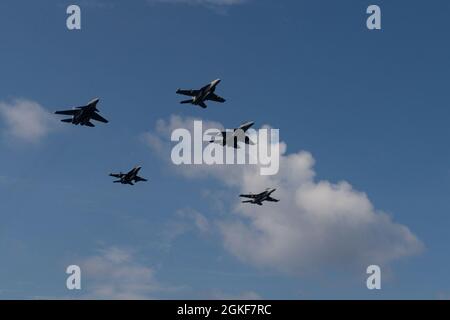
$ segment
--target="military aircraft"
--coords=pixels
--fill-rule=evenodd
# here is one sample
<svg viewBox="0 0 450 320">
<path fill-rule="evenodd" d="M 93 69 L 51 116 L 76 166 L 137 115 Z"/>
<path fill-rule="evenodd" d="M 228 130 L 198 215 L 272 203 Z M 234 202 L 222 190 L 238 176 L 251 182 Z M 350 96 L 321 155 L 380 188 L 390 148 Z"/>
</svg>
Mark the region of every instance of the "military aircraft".
<svg viewBox="0 0 450 320">
<path fill-rule="evenodd" d="M 142 178 L 138 176 L 138 174 L 142 167 L 141 166 L 137 166 L 125 174 L 121 172 L 118 174 L 110 174 L 111 177 L 114 177 L 120 179 L 113 182 L 117 183 L 133 185 L 138 182 L 142 181 L 145 182 L 149 180 Z"/>
<path fill-rule="evenodd" d="M 71 123 L 75 125 L 87 126 L 91 127 L 95 127 L 91 120 L 99 121 L 104 123 L 108 123 L 108 121 L 97 113 L 99 111 L 96 106 L 100 99 L 96 98 L 91 101 L 85 106 L 77 107 L 70 110 L 60 111 L 56 111 L 55 114 L 72 116 L 72 118 L 64 119 L 61 120 L 62 122 Z"/>
<path fill-rule="evenodd" d="M 239 150 L 238 142 L 242 142 L 251 145 L 256 145 L 245 133 L 254 125 L 254 122 L 247 122 L 243 124 L 238 128 L 234 129 L 233 132 L 229 131 L 224 131 L 218 134 L 222 136 L 222 140 L 216 140 L 215 138 L 210 141 L 210 143 L 219 143 L 225 146 L 229 146 Z"/>
<path fill-rule="evenodd" d="M 216 86 L 222 81 L 219 79 L 213 81 L 199 90 L 185 90 L 179 89 L 175 92 L 178 94 L 185 95 L 193 97 L 194 98 L 186 100 L 179 102 L 182 104 L 190 104 L 197 105 L 203 108 L 207 108 L 207 106 L 204 102 L 208 100 L 223 103 L 227 100 L 215 94 Z"/>
<path fill-rule="evenodd" d="M 271 197 L 271 194 L 277 190 L 268 188 L 264 192 L 257 194 L 240 195 L 240 197 L 253 199 L 252 200 L 248 200 L 241 202 L 244 203 L 249 203 L 256 204 L 260 206 L 262 206 L 262 202 L 266 201 L 275 202 L 279 202 L 280 200 L 275 199 Z"/>
</svg>

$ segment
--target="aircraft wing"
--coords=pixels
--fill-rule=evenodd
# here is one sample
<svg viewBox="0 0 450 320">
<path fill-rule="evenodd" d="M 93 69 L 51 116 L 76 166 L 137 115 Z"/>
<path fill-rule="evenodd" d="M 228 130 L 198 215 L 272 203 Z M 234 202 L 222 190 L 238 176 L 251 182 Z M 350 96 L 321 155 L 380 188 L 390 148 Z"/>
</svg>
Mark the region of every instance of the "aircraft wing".
<svg viewBox="0 0 450 320">
<path fill-rule="evenodd" d="M 212 93 L 208 96 L 208 100 L 215 101 L 215 102 L 224 103 L 226 100 L 223 98 L 213 93 Z"/>
<path fill-rule="evenodd" d="M 108 120 L 107 120 L 98 114 L 99 113 L 94 112 L 91 117 L 91 119 L 101 122 L 106 123 L 108 123 Z"/>
<path fill-rule="evenodd" d="M 77 110 L 65 110 L 63 111 L 56 111 L 55 114 L 66 115 L 74 115 L 79 111 Z"/>
<path fill-rule="evenodd" d="M 198 95 L 200 91 L 198 90 L 184 90 L 178 89 L 176 93 L 179 94 L 189 96 L 196 96 Z"/>
<path fill-rule="evenodd" d="M 141 169 L 140 167 L 134 167 L 134 168 L 129 171 L 128 170 L 127 176 L 137 175 Z"/>
<path fill-rule="evenodd" d="M 211 83 L 208 84 L 202 87 L 199 91 L 203 91 L 207 90 L 211 88 Z"/>
</svg>

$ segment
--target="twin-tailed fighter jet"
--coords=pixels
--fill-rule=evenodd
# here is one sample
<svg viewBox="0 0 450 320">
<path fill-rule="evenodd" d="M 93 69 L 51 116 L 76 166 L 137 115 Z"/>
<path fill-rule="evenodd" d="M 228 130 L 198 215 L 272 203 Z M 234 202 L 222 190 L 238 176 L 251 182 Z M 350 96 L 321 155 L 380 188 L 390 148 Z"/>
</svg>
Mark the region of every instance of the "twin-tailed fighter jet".
<svg viewBox="0 0 450 320">
<path fill-rule="evenodd" d="M 248 200 L 241 202 L 243 203 L 247 203 L 256 204 L 260 206 L 263 206 L 262 202 L 266 201 L 273 202 L 279 202 L 280 200 L 272 198 L 271 194 L 277 190 L 275 189 L 266 189 L 264 192 L 257 194 L 240 195 L 240 197 L 246 198 L 250 198 L 252 200 Z"/>
<path fill-rule="evenodd" d="M 219 143 L 225 146 L 234 147 L 232 148 L 239 149 L 238 141 L 250 145 L 256 145 L 249 137 L 246 133 L 254 124 L 254 122 L 247 122 L 243 124 L 238 128 L 237 128 L 232 131 L 224 131 L 218 134 L 222 136 L 222 140 L 213 138 L 209 143 Z"/>
<path fill-rule="evenodd" d="M 105 123 L 108 123 L 108 121 L 97 113 L 99 111 L 96 106 L 99 101 L 98 97 L 97 99 L 94 99 L 84 106 L 74 108 L 70 110 L 60 111 L 56 111 L 55 114 L 73 116 L 70 118 L 61 120 L 62 122 L 71 123 L 75 125 L 87 126 L 92 127 L 96 127 L 90 120 L 94 120 Z"/>
<path fill-rule="evenodd" d="M 120 179 L 113 182 L 118 183 L 125 184 L 134 185 L 134 183 L 140 182 L 144 182 L 148 181 L 148 180 L 138 176 L 138 174 L 142 167 L 141 166 L 137 166 L 131 170 L 127 173 L 110 174 L 111 177 L 114 177 Z"/>
<path fill-rule="evenodd" d="M 197 105 L 203 108 L 208 108 L 205 102 L 209 100 L 221 103 L 223 103 L 227 100 L 215 94 L 216 86 L 222 81 L 219 79 L 213 81 L 199 90 L 185 90 L 179 89 L 175 92 L 178 94 L 194 97 L 190 99 L 179 102 L 182 104 L 190 104 Z"/>
</svg>

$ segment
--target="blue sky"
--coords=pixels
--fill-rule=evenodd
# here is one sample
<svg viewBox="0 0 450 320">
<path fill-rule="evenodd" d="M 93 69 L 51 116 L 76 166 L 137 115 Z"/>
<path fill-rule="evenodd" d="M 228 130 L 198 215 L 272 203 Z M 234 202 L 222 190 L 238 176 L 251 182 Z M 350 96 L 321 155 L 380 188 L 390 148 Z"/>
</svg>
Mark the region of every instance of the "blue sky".
<svg viewBox="0 0 450 320">
<path fill-rule="evenodd" d="M 450 4 L 445 1 L 376 1 L 382 11 L 382 31 L 367 31 L 365 10 L 373 1 L 288 1 L 253 0 L 216 4 L 205 1 L 81 1 L 82 31 L 68 31 L 65 24 L 68 1 L 7 1 L 0 3 L 0 23 L 2 70 L 0 80 L 0 298 L 46 298 L 256 298 L 279 299 L 415 298 L 436 299 L 450 296 L 448 243 L 450 168 L 450 153 L 446 147 L 449 133 L 448 86 L 450 46 L 447 41 Z M 208 168 L 174 168 L 170 163 L 170 131 L 177 122 L 189 126 L 193 118 L 217 122 L 230 129 L 247 120 L 280 129 L 280 137 L 287 147 L 280 176 L 261 180 L 243 167 L 216 170 Z M 110 123 L 92 129 L 61 124 L 53 111 L 83 104 L 95 97 L 101 98 L 99 108 Z M 194 88 L 220 77 L 223 81 L 218 89 L 228 102 L 222 105 L 210 103 L 208 110 L 178 104 L 177 87 Z M 283 202 L 261 208 L 240 207 L 236 195 L 251 188 L 265 189 L 261 182 L 275 183 Z M 137 164 L 143 165 L 142 175 L 151 181 L 131 188 L 112 184 L 108 172 L 126 170 Z M 65 289 L 65 268 L 71 264 L 82 265 L 82 289 L 79 293 Z M 382 291 L 367 291 L 365 267 L 370 264 L 383 265 Z M 155 139 L 165 147 L 155 150 Z M 165 125 L 158 132 L 157 121 Z"/>
</svg>

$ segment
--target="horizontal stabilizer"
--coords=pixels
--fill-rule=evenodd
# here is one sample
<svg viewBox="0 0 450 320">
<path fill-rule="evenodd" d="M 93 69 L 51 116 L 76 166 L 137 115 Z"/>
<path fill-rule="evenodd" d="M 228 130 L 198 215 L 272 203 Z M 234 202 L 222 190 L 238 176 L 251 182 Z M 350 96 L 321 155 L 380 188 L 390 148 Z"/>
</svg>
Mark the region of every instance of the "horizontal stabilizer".
<svg viewBox="0 0 450 320">
<path fill-rule="evenodd" d="M 258 196 L 256 195 L 251 194 L 245 195 L 245 194 L 241 194 L 240 196 L 239 194 L 239 197 L 248 198 L 254 199 Z"/>
</svg>

